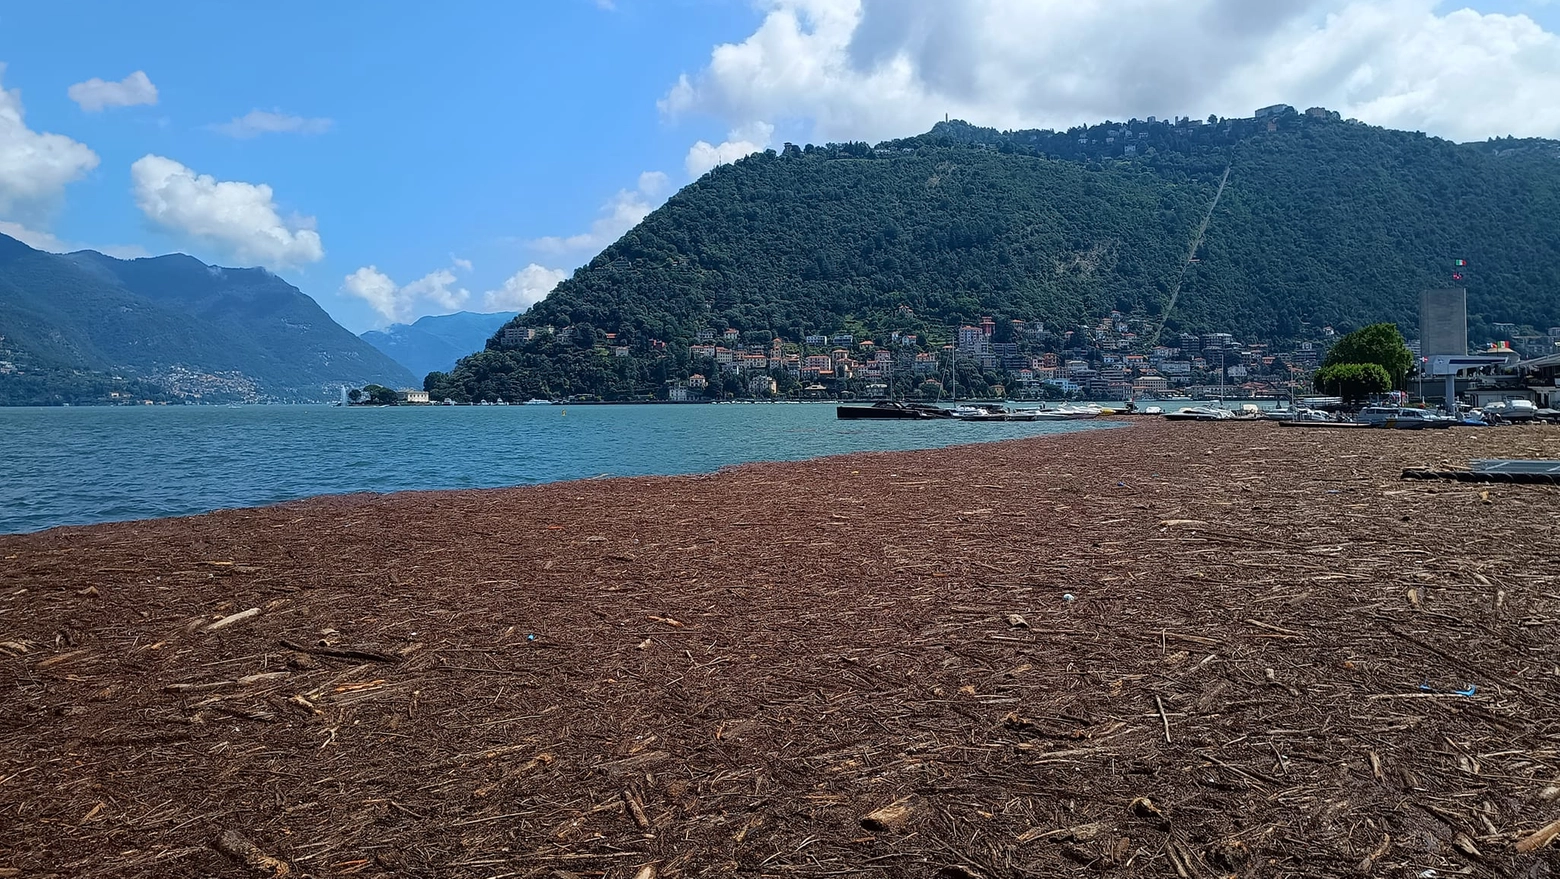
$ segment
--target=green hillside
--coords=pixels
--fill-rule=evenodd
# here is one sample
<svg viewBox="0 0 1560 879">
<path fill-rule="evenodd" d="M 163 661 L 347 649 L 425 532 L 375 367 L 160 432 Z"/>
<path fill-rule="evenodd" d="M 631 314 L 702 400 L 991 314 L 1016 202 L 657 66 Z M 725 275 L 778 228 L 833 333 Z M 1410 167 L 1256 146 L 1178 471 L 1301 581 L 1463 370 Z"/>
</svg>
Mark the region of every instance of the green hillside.
<svg viewBox="0 0 1560 879">
<path fill-rule="evenodd" d="M 877 145 L 829 145 L 758 155 L 716 170 L 689 185 L 513 324 L 573 330 L 507 348 L 496 338 L 450 373 L 429 376 L 429 390 L 456 399 L 592 393 L 608 397 L 650 394 L 701 366 L 686 351 L 700 330 L 736 328 L 746 343 L 844 331 L 880 342 L 895 330 L 919 333 L 921 351 L 948 339 L 951 328 L 987 315 L 1070 329 L 1117 311 L 1169 332 L 1229 332 L 1244 340 L 1291 341 L 1330 325 L 1342 330 L 1388 319 L 1413 332 L 1420 289 L 1448 284 L 1452 258 L 1470 259 L 1470 324 L 1476 340 L 1498 321 L 1544 329 L 1560 321 L 1560 145 L 1546 141 L 1503 141 L 1466 145 L 1348 122 L 1318 110 L 1266 119 L 1113 123 L 1065 132 L 998 132 L 958 123 L 941 124 L 924 136 Z M 1193 238 L 1227 169 L 1230 180 L 1170 314 L 1166 314 Z M 605 356 L 607 332 L 630 356 Z M 1049 347 L 1081 344 L 1055 336 Z"/>
<path fill-rule="evenodd" d="M 106 402 L 116 398 L 217 401 L 247 399 L 316 400 L 335 397 L 333 385 L 369 382 L 404 385 L 416 380 L 402 367 L 334 322 L 313 300 L 266 270 L 214 268 L 182 254 L 125 261 L 86 251 L 63 256 L 39 251 L 0 235 L 0 405 Z"/>
</svg>

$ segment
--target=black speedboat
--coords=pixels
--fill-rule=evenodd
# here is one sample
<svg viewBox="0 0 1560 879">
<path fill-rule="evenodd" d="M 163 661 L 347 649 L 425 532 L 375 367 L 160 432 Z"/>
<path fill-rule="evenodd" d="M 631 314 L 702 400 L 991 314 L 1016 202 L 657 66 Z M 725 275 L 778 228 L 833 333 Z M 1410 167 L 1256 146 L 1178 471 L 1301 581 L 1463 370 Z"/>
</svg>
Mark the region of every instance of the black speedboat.
<svg viewBox="0 0 1560 879">
<path fill-rule="evenodd" d="M 837 406 L 837 418 L 845 420 L 874 419 L 878 420 L 891 419 L 920 420 L 953 418 L 953 412 L 934 405 L 905 403 L 896 401 L 881 401 L 869 406 Z"/>
</svg>

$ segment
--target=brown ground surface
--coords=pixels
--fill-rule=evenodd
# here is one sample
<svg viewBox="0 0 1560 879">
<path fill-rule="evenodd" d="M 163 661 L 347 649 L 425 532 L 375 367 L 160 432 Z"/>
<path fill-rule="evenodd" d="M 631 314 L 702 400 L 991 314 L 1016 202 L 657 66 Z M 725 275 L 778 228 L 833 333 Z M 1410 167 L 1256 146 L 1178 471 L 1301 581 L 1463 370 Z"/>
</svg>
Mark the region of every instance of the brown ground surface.
<svg viewBox="0 0 1560 879">
<path fill-rule="evenodd" d="M 193 517 L 0 538 L 0 876 L 553 876 L 698 876 L 1124 876 L 1552 875 L 1560 848 L 1520 853 L 1517 844 L 1560 816 L 1559 488 L 1401 482 L 1399 468 L 1495 456 L 1560 457 L 1560 429 L 1421 432 L 1286 430 L 1270 424 L 1154 425 L 961 449 L 749 466 L 702 477 L 594 481 L 495 491 L 331 498 Z M 896 802 L 909 812 L 864 828 L 863 816 Z"/>
</svg>

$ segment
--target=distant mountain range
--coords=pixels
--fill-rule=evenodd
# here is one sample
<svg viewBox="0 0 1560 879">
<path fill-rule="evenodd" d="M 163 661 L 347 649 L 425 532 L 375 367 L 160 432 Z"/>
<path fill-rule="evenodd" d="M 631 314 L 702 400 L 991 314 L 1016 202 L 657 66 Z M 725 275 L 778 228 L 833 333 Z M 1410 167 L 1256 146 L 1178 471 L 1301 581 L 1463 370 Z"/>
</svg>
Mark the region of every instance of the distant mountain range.
<svg viewBox="0 0 1560 879">
<path fill-rule="evenodd" d="M 457 313 L 422 317 L 411 324 L 394 324 L 384 330 L 369 331 L 361 334 L 361 338 L 408 369 L 415 376 L 422 377 L 431 372 L 451 370 L 460 358 L 482 348 L 501 326 L 517 316 L 518 312 L 475 313 L 462 311 Z"/>
<path fill-rule="evenodd" d="M 265 400 L 300 401 L 334 399 L 339 385 L 421 386 L 420 378 L 334 322 L 314 300 L 266 269 L 212 267 L 184 254 L 121 261 L 90 250 L 63 255 L 39 251 L 0 234 L 0 405 L 112 402 L 125 399 L 202 401 Z"/>
</svg>

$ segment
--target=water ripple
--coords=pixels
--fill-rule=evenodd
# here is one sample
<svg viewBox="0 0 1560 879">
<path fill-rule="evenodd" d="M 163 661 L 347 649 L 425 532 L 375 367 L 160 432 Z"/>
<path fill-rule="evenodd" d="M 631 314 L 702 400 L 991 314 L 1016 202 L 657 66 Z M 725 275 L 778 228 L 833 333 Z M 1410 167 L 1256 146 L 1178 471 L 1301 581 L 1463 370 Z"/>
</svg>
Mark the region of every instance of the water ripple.
<svg viewBox="0 0 1560 879">
<path fill-rule="evenodd" d="M 0 458 L 6 470 L 0 485 L 0 533 L 27 532 L 55 526 L 196 513 L 335 493 L 497 487 L 608 475 L 619 476 L 708 472 L 727 465 L 764 460 L 794 460 L 859 451 L 915 449 L 1104 427 L 1104 422 L 970 424 L 942 422 L 840 422 L 832 405 L 497 407 L 346 409 L 323 407 L 163 407 L 0 409 Z"/>
</svg>

